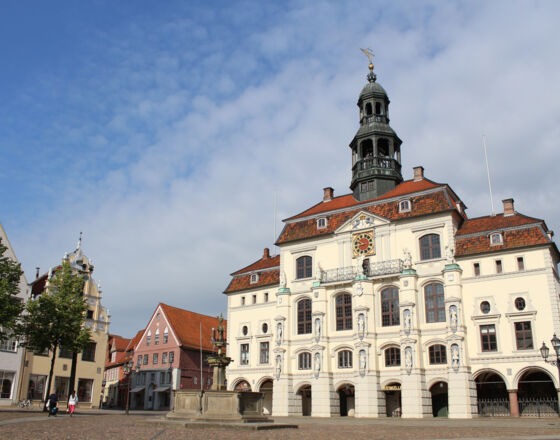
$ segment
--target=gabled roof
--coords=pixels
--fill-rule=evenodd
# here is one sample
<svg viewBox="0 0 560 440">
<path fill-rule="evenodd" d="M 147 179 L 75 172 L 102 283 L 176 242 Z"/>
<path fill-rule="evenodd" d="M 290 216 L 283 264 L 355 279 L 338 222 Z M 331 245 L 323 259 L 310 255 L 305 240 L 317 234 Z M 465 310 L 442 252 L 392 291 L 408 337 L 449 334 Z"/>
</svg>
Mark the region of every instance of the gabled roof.
<svg viewBox="0 0 560 440">
<path fill-rule="evenodd" d="M 122 336 L 116 335 L 110 335 L 109 337 L 110 341 L 112 338 L 112 348 L 116 351 L 120 352 L 124 352 L 126 349 L 131 340 L 131 339 L 120 337 Z"/>
<path fill-rule="evenodd" d="M 224 293 L 229 293 L 237 291 L 264 287 L 266 286 L 279 284 L 279 275 L 280 257 L 279 255 L 271 257 L 268 248 L 265 248 L 263 255 L 260 259 L 246 267 L 231 274 L 233 278 Z M 258 278 L 256 282 L 251 283 L 251 274 L 257 274 Z"/>
<path fill-rule="evenodd" d="M 280 257 L 278 254 L 277 256 L 271 257 L 264 256 L 264 257 L 251 264 L 250 265 L 231 274 L 233 276 L 238 275 L 244 273 L 254 272 L 260 270 L 267 269 L 275 267 L 279 267 L 280 263 Z"/>
<path fill-rule="evenodd" d="M 166 316 L 169 323 L 172 327 L 179 340 L 181 345 L 188 348 L 199 349 L 201 344 L 201 335 L 202 337 L 202 349 L 206 351 L 214 351 L 214 348 L 210 340 L 212 328 L 217 328 L 219 324 L 218 318 L 213 317 L 170 306 L 161 302 L 159 305 Z M 223 325 L 227 330 L 227 321 L 223 320 Z"/>
<path fill-rule="evenodd" d="M 135 348 L 138 344 L 145 330 L 146 329 L 143 329 L 138 331 L 136 335 L 130 340 L 126 347 L 126 352 L 128 352 L 132 350 L 135 350 Z"/>
<path fill-rule="evenodd" d="M 458 236 L 476 233 L 487 232 L 524 225 L 535 224 L 544 224 L 543 220 L 526 216 L 516 212 L 515 214 L 506 216 L 503 214 L 499 214 L 492 216 L 486 216 L 475 218 L 465 220 L 456 234 Z"/>
</svg>

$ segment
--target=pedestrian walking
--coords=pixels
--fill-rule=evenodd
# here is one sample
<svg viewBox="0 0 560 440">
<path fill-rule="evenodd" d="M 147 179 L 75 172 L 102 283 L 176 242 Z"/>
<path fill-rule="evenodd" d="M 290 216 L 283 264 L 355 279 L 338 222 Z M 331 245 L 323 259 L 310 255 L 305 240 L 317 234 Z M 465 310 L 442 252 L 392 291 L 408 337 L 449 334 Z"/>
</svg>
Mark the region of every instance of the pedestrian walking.
<svg viewBox="0 0 560 440">
<path fill-rule="evenodd" d="M 74 413 L 76 404 L 78 403 L 78 397 L 75 392 L 76 391 L 72 391 L 68 401 L 68 407 L 71 418 Z"/>
<path fill-rule="evenodd" d="M 58 406 L 57 408 L 58 401 L 58 397 L 57 395 L 54 391 L 49 397 L 49 399 L 47 403 L 47 406 L 49 410 L 49 412 L 48 416 L 50 417 L 51 415 L 56 416 L 58 411 Z"/>
</svg>

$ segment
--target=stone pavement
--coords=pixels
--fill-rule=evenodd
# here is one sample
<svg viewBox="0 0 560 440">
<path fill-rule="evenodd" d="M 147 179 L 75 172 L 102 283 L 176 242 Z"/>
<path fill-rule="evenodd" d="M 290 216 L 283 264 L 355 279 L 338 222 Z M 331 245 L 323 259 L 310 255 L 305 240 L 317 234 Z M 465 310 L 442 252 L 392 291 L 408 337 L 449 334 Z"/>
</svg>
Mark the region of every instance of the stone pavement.
<svg viewBox="0 0 560 440">
<path fill-rule="evenodd" d="M 0 439 L 100 439 L 105 440 L 114 439 L 155 440 L 179 439 L 206 440 L 217 439 L 221 440 L 236 439 L 263 440 L 305 439 L 322 440 L 332 439 L 339 440 L 370 439 L 374 440 L 455 439 L 487 439 L 508 438 L 508 440 L 545 440 L 560 439 L 560 418 L 529 419 L 497 418 L 493 419 L 485 418 L 470 420 L 444 419 L 425 419 L 421 420 L 401 419 L 367 419 L 339 418 L 323 419 L 303 417 L 275 417 L 279 423 L 299 424 L 299 429 L 264 431 L 236 431 L 216 428 L 208 429 L 187 429 L 181 426 L 153 423 L 161 414 L 132 414 L 128 417 L 114 411 L 92 411 L 81 413 L 71 418 L 65 414 L 48 418 L 41 412 L 23 411 L 14 412 L 0 411 Z"/>
</svg>

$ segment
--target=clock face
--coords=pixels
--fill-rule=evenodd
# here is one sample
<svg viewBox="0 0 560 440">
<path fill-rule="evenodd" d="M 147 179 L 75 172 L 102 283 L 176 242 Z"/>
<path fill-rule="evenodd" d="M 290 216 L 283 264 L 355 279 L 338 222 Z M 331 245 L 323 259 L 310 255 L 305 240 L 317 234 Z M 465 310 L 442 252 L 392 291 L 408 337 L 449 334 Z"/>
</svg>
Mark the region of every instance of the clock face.
<svg viewBox="0 0 560 440">
<path fill-rule="evenodd" d="M 370 231 L 366 233 L 361 233 L 354 236 L 353 241 L 353 245 L 354 255 L 370 255 L 374 253 L 374 242 L 373 235 Z"/>
</svg>

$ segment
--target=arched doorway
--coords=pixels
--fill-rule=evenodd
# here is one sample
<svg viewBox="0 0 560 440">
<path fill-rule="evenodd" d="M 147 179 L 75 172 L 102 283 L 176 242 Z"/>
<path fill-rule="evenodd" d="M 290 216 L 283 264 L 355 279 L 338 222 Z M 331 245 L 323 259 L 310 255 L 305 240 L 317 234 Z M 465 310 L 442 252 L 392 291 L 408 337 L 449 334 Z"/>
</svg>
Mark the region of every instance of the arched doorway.
<svg viewBox="0 0 560 440">
<path fill-rule="evenodd" d="M 234 391 L 249 392 L 251 391 L 251 387 L 249 383 L 245 380 L 241 380 L 235 385 L 234 390 Z"/>
<path fill-rule="evenodd" d="M 434 417 L 448 417 L 448 387 L 446 382 L 441 381 L 436 383 L 430 387 L 431 398 L 432 402 L 432 412 Z"/>
<path fill-rule="evenodd" d="M 353 384 L 342 384 L 338 389 L 339 398 L 340 406 L 340 416 L 354 416 L 355 412 L 355 392 Z"/>
<path fill-rule="evenodd" d="M 529 370 L 522 375 L 518 383 L 518 394 L 519 414 L 522 416 L 553 416 L 558 414 L 558 395 L 553 381 L 547 372 L 540 370 Z"/>
<path fill-rule="evenodd" d="M 510 403 L 507 388 L 505 383 L 501 376 L 492 371 L 486 371 L 479 374 L 475 379 L 477 394 L 477 398 L 478 412 L 479 416 L 510 416 Z"/>
<path fill-rule="evenodd" d="M 261 384 L 260 388 L 260 392 L 263 393 L 263 411 L 265 415 L 272 415 L 273 389 L 273 382 L 271 379 L 267 379 Z"/>
<path fill-rule="evenodd" d="M 298 390 L 297 394 L 301 400 L 301 410 L 303 416 L 310 416 L 312 408 L 312 390 L 311 385 L 304 385 Z"/>
<path fill-rule="evenodd" d="M 401 417 L 402 413 L 401 392 L 401 384 L 397 382 L 393 382 L 384 386 L 383 389 L 385 395 L 386 413 L 387 417 Z"/>
</svg>

